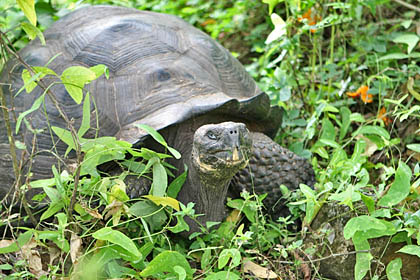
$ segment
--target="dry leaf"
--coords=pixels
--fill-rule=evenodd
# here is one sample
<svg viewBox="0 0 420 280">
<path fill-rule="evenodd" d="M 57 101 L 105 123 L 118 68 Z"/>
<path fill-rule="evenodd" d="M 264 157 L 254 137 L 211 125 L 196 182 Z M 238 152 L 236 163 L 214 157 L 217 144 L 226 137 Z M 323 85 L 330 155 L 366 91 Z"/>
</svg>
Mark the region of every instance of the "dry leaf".
<svg viewBox="0 0 420 280">
<path fill-rule="evenodd" d="M 23 246 L 22 247 L 20 251 L 22 255 L 23 258 L 27 260 L 30 272 L 37 276 L 48 275 L 48 272 L 42 270 L 42 263 L 41 259 L 40 254 L 38 251 L 33 249 L 34 248 L 38 245 L 36 241 L 32 237 L 32 240 Z"/>
<path fill-rule="evenodd" d="M 295 251 L 294 250 L 293 254 L 296 260 L 299 260 L 301 262 L 300 265 L 300 269 L 304 276 L 304 280 L 310 280 L 311 278 L 311 270 L 308 264 L 309 263 L 305 263 L 302 257 Z"/>
<path fill-rule="evenodd" d="M 88 207 L 85 205 L 81 204 L 81 207 L 90 215 L 95 218 L 99 219 L 103 219 L 103 217 L 96 209 L 92 209 Z"/>
<path fill-rule="evenodd" d="M 266 279 L 277 279 L 278 277 L 276 273 L 275 273 L 271 270 L 263 267 L 249 260 L 245 260 L 244 263 L 243 268 L 243 272 L 245 273 L 249 273 L 259 278 Z"/>
<path fill-rule="evenodd" d="M 15 242 L 12 240 L 0 240 L 0 248 L 8 247 L 9 246 Z"/>
<path fill-rule="evenodd" d="M 227 222 L 231 222 L 235 224 L 241 219 L 241 211 L 237 210 L 239 209 L 234 209 L 229 215 L 226 219 Z"/>
<path fill-rule="evenodd" d="M 54 263 L 55 259 L 59 258 L 62 252 L 55 244 L 51 246 L 48 246 L 49 255 L 50 263 L 49 261 L 50 266 L 54 265 Z"/>
<path fill-rule="evenodd" d="M 82 241 L 80 237 L 76 234 L 74 233 L 73 232 L 71 236 L 70 247 L 70 253 L 71 259 L 73 264 L 75 264 L 79 261 L 78 260 L 82 254 L 81 250 L 82 248 Z"/>
<path fill-rule="evenodd" d="M 358 139 L 363 139 L 366 143 L 366 147 L 364 153 L 360 154 L 363 156 L 365 156 L 369 157 L 373 155 L 378 149 L 378 146 L 368 138 L 362 135 L 358 135 L 355 137 L 358 141 Z"/>
</svg>

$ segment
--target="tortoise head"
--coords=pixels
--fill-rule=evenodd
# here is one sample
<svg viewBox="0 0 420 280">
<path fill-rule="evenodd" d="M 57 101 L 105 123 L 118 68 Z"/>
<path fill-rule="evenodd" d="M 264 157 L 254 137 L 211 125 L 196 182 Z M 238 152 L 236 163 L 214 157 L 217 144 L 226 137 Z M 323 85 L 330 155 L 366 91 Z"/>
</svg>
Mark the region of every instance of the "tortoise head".
<svg viewBox="0 0 420 280">
<path fill-rule="evenodd" d="M 207 174 L 211 174 L 216 177 L 224 179 L 230 179 L 229 176 L 233 176 L 236 172 L 243 168 L 247 165 L 251 153 L 252 141 L 249 132 L 244 123 L 228 122 L 216 124 L 209 124 L 199 127 L 194 134 L 192 157 L 193 163 L 201 173 Z"/>
</svg>

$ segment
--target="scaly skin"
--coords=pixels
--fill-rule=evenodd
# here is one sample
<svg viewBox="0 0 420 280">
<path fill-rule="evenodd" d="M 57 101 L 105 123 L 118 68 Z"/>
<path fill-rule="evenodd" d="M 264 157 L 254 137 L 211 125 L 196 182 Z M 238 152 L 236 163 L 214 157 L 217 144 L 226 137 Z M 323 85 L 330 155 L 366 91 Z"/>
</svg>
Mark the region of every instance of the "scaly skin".
<svg viewBox="0 0 420 280">
<path fill-rule="evenodd" d="M 285 199 L 282 199 L 282 193 L 279 186 L 282 184 L 292 191 L 298 189 L 301 182 L 313 188 L 315 181 L 315 176 L 311 164 L 305 159 L 300 157 L 288 150 L 282 147 L 264 134 L 258 133 L 251 133 L 253 144 L 253 154 L 250 159 L 248 167 L 239 171 L 234 177 L 231 183 L 231 187 L 232 191 L 237 193 L 244 189 L 252 193 L 260 194 L 267 193 L 267 197 L 262 201 L 271 216 L 274 218 L 281 216 L 287 215 L 287 208 L 285 205 Z"/>
</svg>

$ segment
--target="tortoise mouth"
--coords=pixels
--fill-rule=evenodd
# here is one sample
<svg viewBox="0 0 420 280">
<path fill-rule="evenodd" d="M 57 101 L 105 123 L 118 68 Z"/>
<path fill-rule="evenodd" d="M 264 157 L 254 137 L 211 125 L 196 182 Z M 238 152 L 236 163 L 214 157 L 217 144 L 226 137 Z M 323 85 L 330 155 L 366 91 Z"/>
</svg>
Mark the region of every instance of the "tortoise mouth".
<svg viewBox="0 0 420 280">
<path fill-rule="evenodd" d="M 208 157 L 204 158 L 196 157 L 196 164 L 200 169 L 202 171 L 206 173 L 213 172 L 221 172 L 234 170 L 238 170 L 244 168 L 248 164 L 249 160 L 244 157 L 241 158 L 237 160 L 234 160 L 230 158 L 212 157 Z"/>
<path fill-rule="evenodd" d="M 232 150 L 222 150 L 210 152 L 205 154 L 201 154 L 200 156 L 196 157 L 196 163 L 199 168 L 203 171 L 208 172 L 216 172 L 235 170 L 242 169 L 248 164 L 251 151 L 249 148 L 241 148 L 239 149 L 235 148 Z"/>
</svg>

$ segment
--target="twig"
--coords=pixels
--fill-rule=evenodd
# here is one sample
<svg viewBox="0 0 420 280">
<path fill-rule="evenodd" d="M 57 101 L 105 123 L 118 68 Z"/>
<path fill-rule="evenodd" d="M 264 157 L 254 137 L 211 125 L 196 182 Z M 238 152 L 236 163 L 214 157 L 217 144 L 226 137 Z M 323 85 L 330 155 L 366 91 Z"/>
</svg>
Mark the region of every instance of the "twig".
<svg viewBox="0 0 420 280">
<path fill-rule="evenodd" d="M 418 12 L 420 12 L 420 8 L 411 4 L 405 2 L 401 0 L 392 0 L 395 2 L 399 3 L 399 4 L 408 8 L 414 10 Z"/>
<path fill-rule="evenodd" d="M 6 127 L 9 142 L 10 146 L 10 153 L 12 157 L 13 169 L 15 174 L 15 178 L 20 178 L 19 173 L 20 173 L 17 159 L 15 142 L 12 131 L 10 123 L 9 114 L 6 104 L 6 100 L 1 86 L 0 89 L 0 100 L 1 106 L 3 113 L 4 120 Z"/>
<path fill-rule="evenodd" d="M 310 261 L 305 261 L 302 263 L 308 263 L 319 262 L 328 259 L 343 256 L 355 254 L 360 253 L 367 253 L 371 251 L 369 250 L 361 250 L 357 251 L 353 251 L 345 253 L 333 254 L 332 254 L 328 256 L 316 259 L 314 259 Z M 282 264 L 289 264 L 294 265 L 295 263 L 296 262 L 288 261 L 277 261 L 277 263 Z"/>
<path fill-rule="evenodd" d="M 34 227 L 36 227 L 38 223 L 37 222 L 27 202 L 25 194 L 23 194 L 22 196 L 21 194 L 22 203 L 26 213 L 29 217 Z M 32 148 L 31 155 L 33 155 L 35 153 L 36 135 L 35 133 L 32 140 Z M 29 172 L 30 172 L 32 168 L 32 163 L 33 163 L 32 159 L 29 163 L 28 173 Z M 26 176 L 26 183 L 28 187 L 30 186 L 29 177 L 30 176 Z"/>
</svg>

